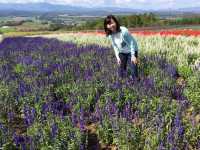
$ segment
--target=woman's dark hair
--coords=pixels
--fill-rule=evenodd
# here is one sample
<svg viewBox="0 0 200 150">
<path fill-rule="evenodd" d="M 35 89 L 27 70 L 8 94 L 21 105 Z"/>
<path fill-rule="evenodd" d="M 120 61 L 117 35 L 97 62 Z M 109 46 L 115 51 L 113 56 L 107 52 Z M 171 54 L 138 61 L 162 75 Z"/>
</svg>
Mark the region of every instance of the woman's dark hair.
<svg viewBox="0 0 200 150">
<path fill-rule="evenodd" d="M 111 15 L 108 15 L 104 20 L 104 28 L 106 35 L 107 36 L 113 33 L 112 32 L 112 31 L 107 28 L 107 24 L 110 24 L 112 18 L 114 20 L 116 24 L 116 28 L 117 32 L 118 32 L 122 31 L 120 29 L 120 25 L 118 21 L 115 16 Z"/>
</svg>

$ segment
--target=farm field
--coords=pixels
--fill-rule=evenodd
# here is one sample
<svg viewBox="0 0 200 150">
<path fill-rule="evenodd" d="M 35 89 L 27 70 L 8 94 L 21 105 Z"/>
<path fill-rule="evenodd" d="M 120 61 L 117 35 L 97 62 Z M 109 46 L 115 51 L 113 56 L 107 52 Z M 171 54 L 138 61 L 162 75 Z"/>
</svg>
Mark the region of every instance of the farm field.
<svg viewBox="0 0 200 150">
<path fill-rule="evenodd" d="M 50 150 L 61 149 L 78 150 L 109 149 L 130 150 L 135 149 L 154 150 L 175 149 L 196 150 L 200 149 L 200 46 L 200 34 L 198 30 L 181 30 L 177 29 L 177 31 L 170 31 L 142 33 L 132 32 L 138 42 L 139 50 L 139 73 L 141 80 L 137 81 L 133 80 L 129 77 L 130 71 L 128 70 L 126 78 L 122 79 L 118 78 L 118 68 L 114 54 L 109 41 L 104 34 L 95 32 L 91 33 L 67 33 L 27 36 L 20 36 L 0 38 L 0 108 L 0 148 L 5 149 L 35 149 Z"/>
<path fill-rule="evenodd" d="M 104 31 L 99 29 L 97 30 L 79 30 L 81 31 L 71 30 L 67 31 L 66 29 L 62 29 L 54 31 L 49 31 L 48 29 L 49 25 L 45 24 L 37 23 L 26 22 L 21 25 L 15 26 L 0 27 L 0 34 L 2 34 L 6 37 L 15 36 L 37 35 L 56 34 L 62 34 L 75 33 L 73 34 L 81 33 L 99 34 L 100 36 L 100 34 L 104 35 Z M 134 34 L 145 35 L 172 35 L 195 36 L 200 36 L 200 26 L 198 25 L 170 25 L 172 26 L 168 26 L 142 27 L 129 28 L 130 32 Z"/>
</svg>

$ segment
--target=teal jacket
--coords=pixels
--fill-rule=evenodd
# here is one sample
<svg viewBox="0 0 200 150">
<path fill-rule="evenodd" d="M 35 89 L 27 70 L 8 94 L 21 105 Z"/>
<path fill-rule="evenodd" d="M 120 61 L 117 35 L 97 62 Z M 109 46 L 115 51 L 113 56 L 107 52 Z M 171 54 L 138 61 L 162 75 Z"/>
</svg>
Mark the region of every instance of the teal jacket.
<svg viewBox="0 0 200 150">
<path fill-rule="evenodd" d="M 120 26 L 122 37 L 123 38 L 122 41 L 124 41 L 126 43 L 130 50 L 131 56 L 135 55 L 135 51 L 138 51 L 138 46 L 136 41 L 133 36 L 129 33 L 127 28 L 123 26 Z M 116 46 L 118 45 L 114 42 L 113 38 L 113 34 L 109 35 L 108 37 L 110 40 L 112 44 L 112 46 L 114 49 L 116 57 L 119 58 L 119 53 L 122 52 L 123 54 L 123 51 Z"/>
</svg>

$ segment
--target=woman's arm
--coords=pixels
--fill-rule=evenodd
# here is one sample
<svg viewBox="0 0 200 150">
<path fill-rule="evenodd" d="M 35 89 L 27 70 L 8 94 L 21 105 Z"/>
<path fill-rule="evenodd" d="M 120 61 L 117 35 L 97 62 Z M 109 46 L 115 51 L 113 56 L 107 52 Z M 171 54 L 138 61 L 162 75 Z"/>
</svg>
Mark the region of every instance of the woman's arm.
<svg viewBox="0 0 200 150">
<path fill-rule="evenodd" d="M 109 37 L 113 48 L 115 53 L 115 55 L 118 61 L 120 59 L 119 56 L 119 52 L 117 47 L 115 43 L 114 43 L 112 38 L 110 37 Z"/>
<path fill-rule="evenodd" d="M 124 37 L 126 41 L 126 38 L 128 42 L 129 42 L 131 50 L 131 56 L 135 56 L 135 51 L 138 51 L 138 46 L 136 41 L 128 30 L 128 29 L 124 27 Z"/>
</svg>

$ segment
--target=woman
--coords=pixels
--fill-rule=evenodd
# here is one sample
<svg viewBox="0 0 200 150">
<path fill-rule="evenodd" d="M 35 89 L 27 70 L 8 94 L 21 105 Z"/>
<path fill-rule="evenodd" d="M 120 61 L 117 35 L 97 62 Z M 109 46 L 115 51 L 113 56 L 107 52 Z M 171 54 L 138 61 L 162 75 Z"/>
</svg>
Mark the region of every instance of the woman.
<svg viewBox="0 0 200 150">
<path fill-rule="evenodd" d="M 121 26 L 115 16 L 111 15 L 110 15 L 106 17 L 104 21 L 104 29 L 107 37 L 111 40 L 112 46 L 114 50 L 116 58 L 117 58 L 117 62 L 120 67 L 120 76 L 123 77 L 124 77 L 124 73 L 126 73 L 127 63 L 127 61 L 130 65 L 132 78 L 134 79 L 136 78 L 138 79 L 138 56 L 138 47 L 136 42 L 132 35 L 129 33 L 127 28 L 123 26 Z"/>
</svg>

